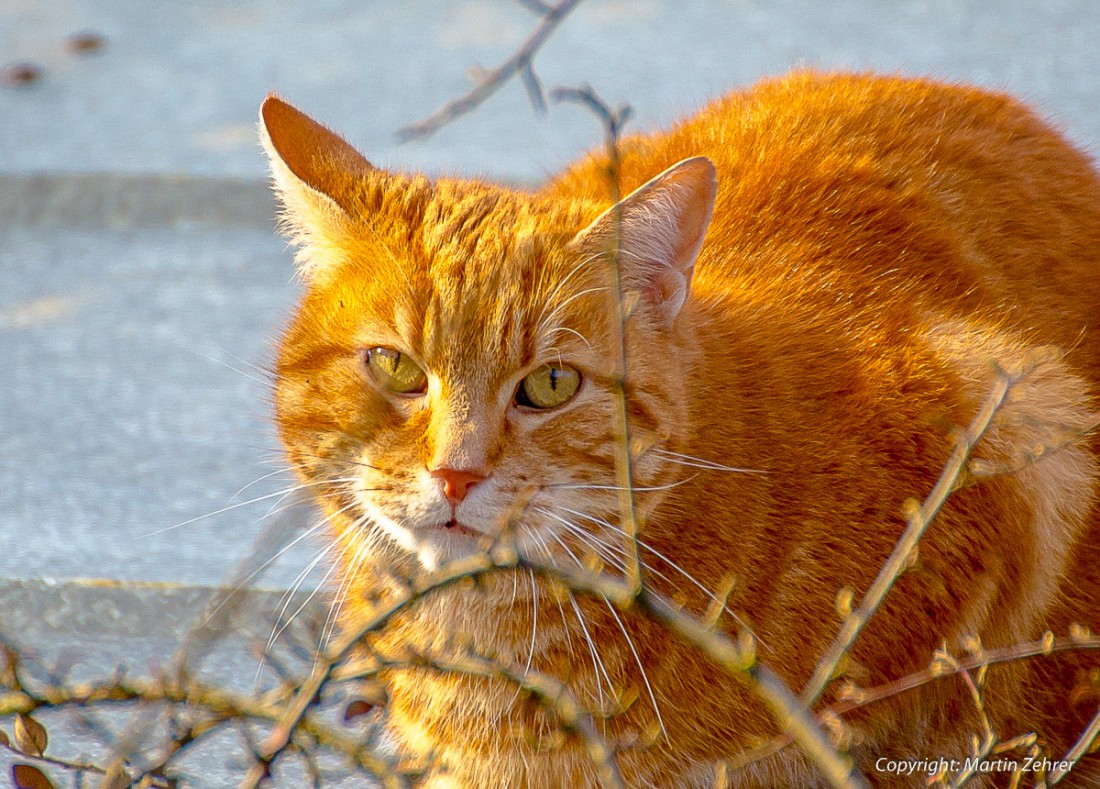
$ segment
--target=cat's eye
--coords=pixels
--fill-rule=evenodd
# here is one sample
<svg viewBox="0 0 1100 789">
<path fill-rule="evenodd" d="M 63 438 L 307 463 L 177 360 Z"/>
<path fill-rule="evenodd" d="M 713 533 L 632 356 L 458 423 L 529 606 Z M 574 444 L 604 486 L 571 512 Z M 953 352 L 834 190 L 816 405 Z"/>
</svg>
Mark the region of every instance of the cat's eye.
<svg viewBox="0 0 1100 789">
<path fill-rule="evenodd" d="M 530 408 L 545 409 L 557 407 L 569 401 L 576 393 L 580 385 L 581 377 L 577 369 L 564 365 L 545 365 L 528 374 L 521 382 L 515 397 L 516 404 Z"/>
<path fill-rule="evenodd" d="M 363 356 L 366 367 L 378 383 L 394 393 L 410 395 L 423 393 L 427 387 L 427 377 L 423 370 L 405 354 L 390 348 L 376 347 L 364 350 Z"/>
</svg>

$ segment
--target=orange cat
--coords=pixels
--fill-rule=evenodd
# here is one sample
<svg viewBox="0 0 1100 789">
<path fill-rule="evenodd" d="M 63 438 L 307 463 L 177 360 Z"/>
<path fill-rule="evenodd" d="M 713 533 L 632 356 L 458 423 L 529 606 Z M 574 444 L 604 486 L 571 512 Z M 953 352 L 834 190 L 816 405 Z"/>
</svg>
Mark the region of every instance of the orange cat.
<svg viewBox="0 0 1100 789">
<path fill-rule="evenodd" d="M 732 634 L 751 626 L 762 660 L 798 694 L 839 626 L 835 600 L 845 587 L 859 600 L 904 530 L 903 501 L 927 496 L 951 452 L 954 427 L 969 423 L 1002 370 L 1019 371 L 1033 348 L 1052 344 L 1065 351 L 1019 382 L 975 454 L 988 464 L 1016 469 L 957 491 L 925 534 L 918 555 L 852 649 L 848 678 L 869 688 L 924 668 L 943 642 L 958 655 L 970 635 L 992 649 L 1065 632 L 1074 621 L 1100 632 L 1100 516 L 1096 507 L 1100 444 L 1089 438 L 1100 380 L 1100 182 L 1089 161 L 1025 108 L 1002 95 L 922 80 L 799 73 L 721 98 L 670 131 L 623 141 L 620 206 L 611 210 L 605 158 L 593 154 L 533 194 L 477 181 L 409 177 L 375 169 L 344 141 L 275 97 L 262 106 L 263 137 L 307 289 L 280 348 L 276 397 L 278 423 L 290 462 L 327 512 L 340 553 L 342 616 L 346 627 L 401 573 L 416 574 L 483 548 L 480 538 L 513 519 L 519 553 L 535 563 L 574 568 L 593 554 L 621 575 L 624 556 L 615 456 L 617 332 L 610 250 L 616 237 L 626 306 L 627 401 L 644 582 L 699 616 L 734 579 L 721 628 Z M 765 708 L 743 685 L 646 617 L 585 595 L 567 596 L 537 573 L 518 568 L 432 594 L 371 641 L 386 655 L 464 650 L 561 678 L 594 715 L 629 786 L 712 786 L 715 760 L 740 755 L 778 732 Z M 597 776 L 581 745 L 507 682 L 410 668 L 388 673 L 392 726 L 406 749 L 433 757 L 429 786 L 592 786 Z M 958 678 L 935 682 L 859 710 L 848 722 L 851 754 L 872 784 L 922 786 L 923 774 L 897 775 L 886 760 L 963 758 L 980 726 L 970 694 Z M 984 696 L 995 733 L 1004 739 L 1034 730 L 1048 757 L 1060 759 L 1097 710 L 1097 694 L 1079 685 L 1100 659 L 1085 652 L 1013 663 L 991 670 Z M 730 776 L 735 787 L 815 786 L 822 778 L 793 745 Z M 1077 764 L 1062 785 L 1100 786 L 1094 755 Z M 1006 784 L 1012 775 L 993 770 L 975 783 Z"/>
</svg>

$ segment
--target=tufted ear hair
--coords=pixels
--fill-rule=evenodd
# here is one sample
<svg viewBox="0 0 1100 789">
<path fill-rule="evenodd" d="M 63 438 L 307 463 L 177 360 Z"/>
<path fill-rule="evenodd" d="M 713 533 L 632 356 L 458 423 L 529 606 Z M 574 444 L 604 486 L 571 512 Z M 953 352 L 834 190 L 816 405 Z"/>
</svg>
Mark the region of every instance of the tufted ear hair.
<svg viewBox="0 0 1100 789">
<path fill-rule="evenodd" d="M 640 187 L 606 211 L 576 237 L 573 243 L 579 248 L 593 252 L 618 248 L 624 292 L 636 291 L 663 322 L 670 324 L 679 313 L 688 296 L 694 264 L 701 248 L 712 214 L 717 191 L 717 175 L 713 163 L 705 157 L 693 157 L 675 164 Z"/>
<path fill-rule="evenodd" d="M 342 138 L 274 95 L 269 95 L 260 107 L 260 138 L 269 159 L 275 191 L 283 207 L 282 229 L 300 249 L 297 258 L 300 271 L 307 280 L 313 280 L 323 268 L 324 247 L 332 242 L 348 218 L 354 216 L 353 198 L 363 177 L 375 171 L 374 166 Z"/>
</svg>

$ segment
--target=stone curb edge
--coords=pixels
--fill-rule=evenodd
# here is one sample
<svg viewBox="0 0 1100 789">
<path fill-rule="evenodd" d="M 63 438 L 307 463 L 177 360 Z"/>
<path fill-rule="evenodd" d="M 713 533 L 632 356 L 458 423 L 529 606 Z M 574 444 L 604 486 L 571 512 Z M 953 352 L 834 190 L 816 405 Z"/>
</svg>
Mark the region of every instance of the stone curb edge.
<svg viewBox="0 0 1100 789">
<path fill-rule="evenodd" d="M 52 173 L 0 173 L 0 230 L 11 226 L 119 229 L 175 225 L 241 226 L 273 229 L 277 210 L 268 181 L 175 174 Z"/>
<path fill-rule="evenodd" d="M 226 588 L 97 579 L 0 579 L 0 637 L 12 639 L 17 643 L 33 643 L 43 640 L 53 641 L 91 636 L 124 638 L 179 639 L 201 623 L 212 600 L 221 600 L 230 590 Z M 235 602 L 234 631 L 239 623 L 254 624 L 257 631 L 269 629 L 270 623 L 282 606 L 285 591 L 245 587 Z M 308 603 L 309 590 L 297 592 L 290 611 Z"/>
</svg>

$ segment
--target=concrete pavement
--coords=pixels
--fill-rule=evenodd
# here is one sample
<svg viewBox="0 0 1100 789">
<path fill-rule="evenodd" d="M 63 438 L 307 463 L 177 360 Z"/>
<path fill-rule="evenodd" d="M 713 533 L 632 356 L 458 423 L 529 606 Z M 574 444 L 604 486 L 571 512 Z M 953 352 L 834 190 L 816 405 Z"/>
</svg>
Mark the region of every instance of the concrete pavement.
<svg viewBox="0 0 1100 789">
<path fill-rule="evenodd" d="M 31 61 L 43 76 L 21 88 L 0 88 L 0 580 L 0 631 L 22 634 L 45 655 L 80 642 L 89 670 L 108 669 L 122 655 L 152 660 L 169 653 L 180 634 L 154 626 L 165 617 L 192 620 L 194 587 L 219 583 L 246 557 L 287 477 L 279 471 L 264 370 L 271 360 L 271 345 L 295 298 L 291 254 L 274 234 L 263 160 L 255 140 L 255 110 L 271 89 L 342 133 L 381 166 L 533 183 L 599 141 L 595 122 L 576 107 L 552 107 L 546 118 L 532 114 L 521 85 L 511 83 L 479 110 L 425 141 L 398 146 L 395 131 L 468 88 L 467 68 L 497 65 L 528 34 L 535 17 L 511 0 L 346 0 L 159 3 L 142 0 L 6 0 L 0 6 L 0 63 Z M 585 0 L 537 58 L 537 70 L 548 87 L 589 82 L 610 102 L 629 102 L 637 109 L 633 129 L 664 124 L 722 92 L 798 65 L 894 71 L 968 81 L 1009 90 L 1033 103 L 1092 151 L 1100 144 L 1100 4 L 1090 0 L 962 0 L 840 0 L 823 4 L 805 0 Z M 289 587 L 320 547 L 304 540 L 259 581 L 277 588 Z M 176 583 L 184 587 L 121 586 L 95 591 L 66 579 L 82 577 Z M 82 54 L 65 45 L 70 33 L 92 29 L 104 36 L 104 46 Z M 288 528 L 312 522 L 309 510 L 294 507 L 275 518 Z M 234 785 L 226 775 L 210 775 L 205 786 Z M 249 661 L 237 655 L 224 665 L 239 668 Z"/>
</svg>

